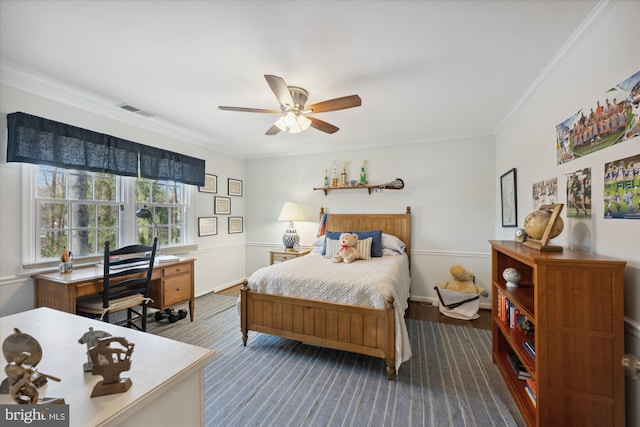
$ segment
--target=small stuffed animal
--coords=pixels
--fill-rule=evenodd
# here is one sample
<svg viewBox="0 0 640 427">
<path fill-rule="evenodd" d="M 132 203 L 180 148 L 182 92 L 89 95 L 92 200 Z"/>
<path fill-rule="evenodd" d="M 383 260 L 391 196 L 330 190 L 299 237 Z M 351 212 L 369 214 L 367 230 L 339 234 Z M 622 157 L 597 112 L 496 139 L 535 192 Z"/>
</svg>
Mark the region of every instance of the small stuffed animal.
<svg viewBox="0 0 640 427">
<path fill-rule="evenodd" d="M 479 294 L 482 296 L 487 297 L 488 293 L 485 289 L 475 284 L 475 275 L 471 272 L 459 265 L 455 265 L 449 269 L 453 279 L 441 285 L 440 288 L 467 294 Z"/>
<path fill-rule="evenodd" d="M 340 236 L 340 246 L 338 251 L 335 255 L 331 260 L 332 262 L 337 263 L 343 262 L 350 263 L 360 258 L 360 254 L 356 246 L 358 239 L 358 235 L 356 234 L 342 233 Z"/>
</svg>

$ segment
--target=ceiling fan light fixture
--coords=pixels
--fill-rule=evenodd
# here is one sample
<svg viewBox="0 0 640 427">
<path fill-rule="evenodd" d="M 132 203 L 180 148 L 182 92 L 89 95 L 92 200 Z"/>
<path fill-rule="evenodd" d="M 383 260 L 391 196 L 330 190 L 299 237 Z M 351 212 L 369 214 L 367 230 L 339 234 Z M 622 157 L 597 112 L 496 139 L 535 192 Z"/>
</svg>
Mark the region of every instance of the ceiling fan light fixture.
<svg viewBox="0 0 640 427">
<path fill-rule="evenodd" d="M 300 126 L 296 121 L 293 125 L 288 128 L 290 134 L 296 134 L 302 132 L 302 128 Z"/>
<path fill-rule="evenodd" d="M 302 115 L 289 111 L 280 117 L 274 124 L 280 131 L 285 132 L 289 132 L 290 134 L 294 134 L 299 133 L 309 128 L 312 121 Z"/>
<path fill-rule="evenodd" d="M 298 123 L 302 131 L 303 131 L 309 128 L 311 124 L 311 120 L 310 120 L 306 117 L 302 115 L 298 115 Z"/>
<path fill-rule="evenodd" d="M 294 113 L 290 111 L 284 115 L 284 123 L 285 123 L 287 127 L 292 128 L 298 125 L 297 119 L 295 113 Z"/>
<path fill-rule="evenodd" d="M 275 126 L 283 132 L 286 132 L 287 126 L 285 122 L 285 117 L 283 114 L 274 124 Z"/>
</svg>

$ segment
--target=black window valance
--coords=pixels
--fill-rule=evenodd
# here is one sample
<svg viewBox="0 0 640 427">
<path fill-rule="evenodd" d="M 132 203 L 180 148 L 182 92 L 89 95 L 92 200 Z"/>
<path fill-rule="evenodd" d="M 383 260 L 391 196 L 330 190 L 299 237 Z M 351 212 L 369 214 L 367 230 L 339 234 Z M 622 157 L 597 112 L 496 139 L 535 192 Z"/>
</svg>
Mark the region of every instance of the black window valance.
<svg viewBox="0 0 640 427">
<path fill-rule="evenodd" d="M 65 168 L 109 173 L 126 176 L 140 176 L 145 178 L 174 181 L 193 185 L 204 186 L 205 161 L 200 159 L 130 141 L 20 112 L 7 114 L 8 139 L 7 150 L 7 161 L 50 165 Z"/>
</svg>

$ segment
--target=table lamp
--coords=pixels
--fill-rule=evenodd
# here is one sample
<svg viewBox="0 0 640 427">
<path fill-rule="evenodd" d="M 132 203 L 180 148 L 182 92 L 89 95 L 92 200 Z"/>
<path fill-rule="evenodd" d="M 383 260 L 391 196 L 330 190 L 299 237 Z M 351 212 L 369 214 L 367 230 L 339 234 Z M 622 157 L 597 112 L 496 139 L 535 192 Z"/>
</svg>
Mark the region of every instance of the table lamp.
<svg viewBox="0 0 640 427">
<path fill-rule="evenodd" d="M 298 204 L 293 202 L 285 202 L 278 219 L 280 221 L 289 221 L 289 227 L 283 236 L 283 243 L 286 249 L 286 250 L 293 251 L 293 246 L 299 243 L 299 236 L 295 230 L 293 221 L 304 219 L 303 215 Z"/>
</svg>

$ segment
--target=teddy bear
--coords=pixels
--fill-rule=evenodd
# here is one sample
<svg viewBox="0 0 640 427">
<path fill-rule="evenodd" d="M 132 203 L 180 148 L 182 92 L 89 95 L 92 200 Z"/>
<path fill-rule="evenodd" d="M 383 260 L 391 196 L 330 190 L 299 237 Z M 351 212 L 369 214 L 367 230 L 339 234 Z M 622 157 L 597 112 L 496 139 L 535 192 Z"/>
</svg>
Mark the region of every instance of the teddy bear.
<svg viewBox="0 0 640 427">
<path fill-rule="evenodd" d="M 339 263 L 344 261 L 346 263 L 350 263 L 360 258 L 360 254 L 356 246 L 358 239 L 358 234 L 342 233 L 339 238 L 340 244 L 339 249 L 331 261 L 335 263 Z"/>
<path fill-rule="evenodd" d="M 459 265 L 455 265 L 450 268 L 450 272 L 453 278 L 453 279 L 441 285 L 440 288 L 467 294 L 479 294 L 484 297 L 488 297 L 488 291 L 475 284 L 475 275 L 471 272 Z"/>
</svg>

